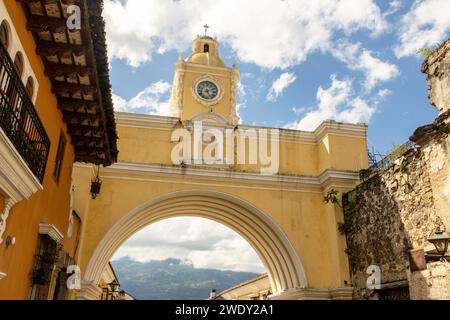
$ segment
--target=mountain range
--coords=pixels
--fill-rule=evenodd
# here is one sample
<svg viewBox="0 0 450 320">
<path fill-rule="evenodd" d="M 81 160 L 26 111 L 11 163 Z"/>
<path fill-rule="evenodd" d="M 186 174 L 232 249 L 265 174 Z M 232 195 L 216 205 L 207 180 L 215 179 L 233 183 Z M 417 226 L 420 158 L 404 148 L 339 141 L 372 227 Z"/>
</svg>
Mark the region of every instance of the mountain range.
<svg viewBox="0 0 450 320">
<path fill-rule="evenodd" d="M 219 292 L 258 276 L 256 273 L 244 272 L 226 271 L 211 269 L 204 269 L 196 268 L 189 262 L 177 259 L 168 259 L 161 261 L 138 262 L 133 260 L 128 257 L 126 257 L 111 262 L 121 285 L 122 289 L 139 300 L 203 300 L 208 298 L 212 289 L 216 289 Z"/>
</svg>

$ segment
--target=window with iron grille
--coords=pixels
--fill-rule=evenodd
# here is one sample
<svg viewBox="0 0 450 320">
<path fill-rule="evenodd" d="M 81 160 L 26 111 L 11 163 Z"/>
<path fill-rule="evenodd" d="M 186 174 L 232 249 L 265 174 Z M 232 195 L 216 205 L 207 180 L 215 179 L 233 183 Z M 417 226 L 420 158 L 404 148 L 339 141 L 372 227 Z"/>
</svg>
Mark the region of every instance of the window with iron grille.
<svg viewBox="0 0 450 320">
<path fill-rule="evenodd" d="M 31 274 L 31 283 L 30 300 L 47 300 L 51 289 L 51 282 L 53 274 L 53 270 L 57 259 L 59 248 L 57 243 L 47 235 L 39 235 L 35 258 L 34 268 Z"/>
</svg>

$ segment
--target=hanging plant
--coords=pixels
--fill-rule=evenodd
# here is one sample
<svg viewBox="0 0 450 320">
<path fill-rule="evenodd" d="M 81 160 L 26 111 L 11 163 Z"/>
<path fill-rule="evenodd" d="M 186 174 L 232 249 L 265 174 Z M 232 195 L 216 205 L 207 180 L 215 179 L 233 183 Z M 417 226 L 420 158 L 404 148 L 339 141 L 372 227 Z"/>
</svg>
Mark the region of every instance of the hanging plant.
<svg viewBox="0 0 450 320">
<path fill-rule="evenodd" d="M 48 285 L 51 280 L 51 276 L 55 265 L 58 263 L 59 253 L 62 247 L 61 245 L 57 245 L 51 248 L 50 248 L 41 254 L 36 255 L 37 262 L 37 266 L 32 272 L 31 277 L 31 281 L 33 285 Z"/>
<path fill-rule="evenodd" d="M 332 189 L 326 194 L 324 198 L 324 202 L 328 204 L 329 203 L 331 203 L 337 205 L 342 208 L 341 203 L 340 205 L 338 197 L 339 191 Z"/>
</svg>

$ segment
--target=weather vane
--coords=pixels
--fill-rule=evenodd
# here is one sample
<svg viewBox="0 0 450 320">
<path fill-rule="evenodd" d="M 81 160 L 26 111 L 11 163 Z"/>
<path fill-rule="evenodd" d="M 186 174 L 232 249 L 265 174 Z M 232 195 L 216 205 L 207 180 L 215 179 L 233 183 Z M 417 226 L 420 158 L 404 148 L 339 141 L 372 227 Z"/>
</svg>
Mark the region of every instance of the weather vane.
<svg viewBox="0 0 450 320">
<path fill-rule="evenodd" d="M 207 36 L 208 29 L 211 28 L 206 24 L 203 26 L 205 30 L 205 36 Z"/>
</svg>

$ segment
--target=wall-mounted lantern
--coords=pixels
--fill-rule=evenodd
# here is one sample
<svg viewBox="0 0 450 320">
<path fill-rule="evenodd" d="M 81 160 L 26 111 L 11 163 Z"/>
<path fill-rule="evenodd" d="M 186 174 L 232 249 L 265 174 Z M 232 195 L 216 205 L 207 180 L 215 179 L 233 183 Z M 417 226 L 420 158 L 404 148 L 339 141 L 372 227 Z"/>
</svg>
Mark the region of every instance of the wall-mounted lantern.
<svg viewBox="0 0 450 320">
<path fill-rule="evenodd" d="M 439 228 L 437 228 L 433 235 L 430 236 L 427 240 L 434 245 L 438 254 L 439 255 L 435 256 L 441 260 L 445 261 L 446 256 L 445 255 L 447 252 L 450 240 L 450 237 Z M 426 256 L 433 257 L 433 255 L 432 255 L 428 255 Z"/>
<path fill-rule="evenodd" d="M 99 175 L 100 166 L 98 166 L 97 171 L 96 177 L 91 181 L 91 187 L 90 192 L 92 199 L 94 199 L 95 200 L 100 193 L 102 184 L 102 182 Z"/>
<path fill-rule="evenodd" d="M 103 289 L 102 300 L 116 300 L 116 298 L 117 294 L 121 295 L 119 290 L 120 286 L 119 282 L 115 279 L 110 283 L 106 284 L 102 289 Z"/>
</svg>

